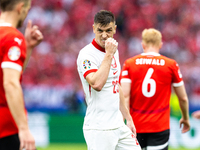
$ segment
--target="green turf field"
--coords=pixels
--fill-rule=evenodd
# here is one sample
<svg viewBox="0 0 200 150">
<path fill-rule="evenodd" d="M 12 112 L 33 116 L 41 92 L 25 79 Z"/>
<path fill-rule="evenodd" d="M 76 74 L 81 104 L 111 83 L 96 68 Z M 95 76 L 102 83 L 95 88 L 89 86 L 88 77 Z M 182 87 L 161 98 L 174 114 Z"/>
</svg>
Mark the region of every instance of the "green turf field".
<svg viewBox="0 0 200 150">
<path fill-rule="evenodd" d="M 36 150 L 87 150 L 87 148 L 85 144 L 79 144 L 76 143 L 72 144 L 50 144 L 48 147 L 44 148 L 39 148 Z M 200 150 L 200 148 L 196 149 L 191 149 L 181 148 L 177 149 L 169 148 L 169 150 Z"/>
<path fill-rule="evenodd" d="M 74 143 L 72 144 L 50 144 L 48 147 L 44 148 L 37 148 L 37 150 L 87 150 L 87 148 L 85 144 Z"/>
</svg>

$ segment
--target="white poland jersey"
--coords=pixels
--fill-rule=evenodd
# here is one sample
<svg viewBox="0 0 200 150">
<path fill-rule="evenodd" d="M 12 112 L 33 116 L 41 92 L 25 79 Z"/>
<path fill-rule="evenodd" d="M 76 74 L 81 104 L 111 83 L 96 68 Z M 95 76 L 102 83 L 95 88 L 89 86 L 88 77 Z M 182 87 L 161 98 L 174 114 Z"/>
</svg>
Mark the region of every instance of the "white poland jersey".
<svg viewBox="0 0 200 150">
<path fill-rule="evenodd" d="M 112 61 L 108 78 L 104 86 L 101 91 L 97 91 L 92 88 L 86 80 L 85 78 L 88 74 L 92 72 L 96 72 L 100 66 L 104 58 L 105 54 L 105 49 L 101 48 L 93 39 L 93 42 L 85 46 L 79 53 L 77 61 L 77 67 L 84 91 L 87 105 L 86 115 L 84 121 L 83 129 L 97 129 L 102 130 L 119 128 L 120 127 L 124 124 L 122 115 L 120 110 L 119 109 L 119 94 L 118 85 L 120 72 L 121 66 L 120 68 L 119 55 L 117 50 L 115 54 Z"/>
</svg>

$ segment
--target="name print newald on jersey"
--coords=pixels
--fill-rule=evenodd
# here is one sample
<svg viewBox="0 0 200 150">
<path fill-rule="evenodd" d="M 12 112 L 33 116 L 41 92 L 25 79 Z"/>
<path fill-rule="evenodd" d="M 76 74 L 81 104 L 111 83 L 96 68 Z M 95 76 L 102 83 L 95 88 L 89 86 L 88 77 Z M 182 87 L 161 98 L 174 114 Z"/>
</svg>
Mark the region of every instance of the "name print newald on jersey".
<svg viewBox="0 0 200 150">
<path fill-rule="evenodd" d="M 136 60 L 136 65 L 144 65 L 142 64 L 151 65 L 157 65 L 164 66 L 165 64 L 165 60 L 163 59 L 151 59 L 143 58 L 139 58 L 137 59 Z"/>
</svg>

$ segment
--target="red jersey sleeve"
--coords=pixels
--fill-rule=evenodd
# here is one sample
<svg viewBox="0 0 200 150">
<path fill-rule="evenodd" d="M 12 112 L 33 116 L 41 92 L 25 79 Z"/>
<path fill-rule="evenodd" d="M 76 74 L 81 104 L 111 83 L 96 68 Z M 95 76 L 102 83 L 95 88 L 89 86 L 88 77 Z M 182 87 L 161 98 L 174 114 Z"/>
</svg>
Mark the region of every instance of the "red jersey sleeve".
<svg viewBox="0 0 200 150">
<path fill-rule="evenodd" d="M 174 87 L 178 87 L 182 85 L 183 85 L 182 74 L 181 74 L 179 66 L 176 61 L 174 61 L 172 69 L 173 71 L 172 79 L 172 83 Z"/>
<path fill-rule="evenodd" d="M 1 67 L 4 68 L 11 68 L 17 70 L 21 72 L 22 70 L 23 64 L 25 60 L 26 54 L 26 46 L 24 36 L 18 31 L 14 32 L 13 32 L 6 37 L 4 41 L 3 48 L 2 46 L 3 53 L 3 57 Z"/>
<path fill-rule="evenodd" d="M 123 66 L 123 68 L 121 72 L 120 79 L 120 83 L 125 82 L 131 83 L 131 79 L 129 69 L 130 67 L 129 62 L 130 61 L 126 60 Z"/>
</svg>

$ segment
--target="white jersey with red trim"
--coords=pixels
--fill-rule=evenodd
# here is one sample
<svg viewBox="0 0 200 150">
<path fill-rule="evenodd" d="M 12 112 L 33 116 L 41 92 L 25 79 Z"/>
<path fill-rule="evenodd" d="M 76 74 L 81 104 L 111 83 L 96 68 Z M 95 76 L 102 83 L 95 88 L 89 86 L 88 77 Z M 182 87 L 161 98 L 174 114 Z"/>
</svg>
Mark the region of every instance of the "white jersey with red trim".
<svg viewBox="0 0 200 150">
<path fill-rule="evenodd" d="M 120 110 L 119 109 L 120 100 L 119 99 L 119 92 L 118 85 L 120 72 L 121 66 L 120 68 L 119 55 L 117 50 L 113 58 L 108 78 L 104 86 L 101 91 L 97 91 L 92 88 L 86 80 L 85 78 L 88 74 L 92 72 L 96 72 L 99 68 L 104 58 L 105 54 L 105 49 L 101 48 L 93 39 L 93 42 L 84 47 L 79 53 L 79 55 L 77 61 L 77 67 L 79 74 L 83 87 L 85 93 L 85 97 L 87 105 L 87 109 L 83 128 L 86 129 L 98 129 L 102 130 L 107 129 L 112 129 L 117 128 L 123 125 L 124 124 L 122 115 Z"/>
</svg>

